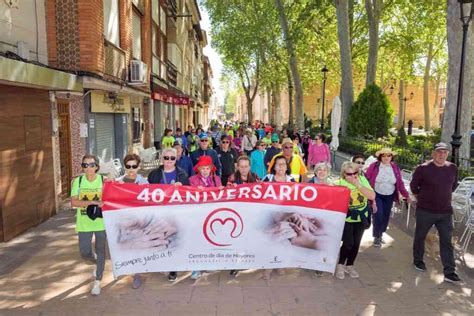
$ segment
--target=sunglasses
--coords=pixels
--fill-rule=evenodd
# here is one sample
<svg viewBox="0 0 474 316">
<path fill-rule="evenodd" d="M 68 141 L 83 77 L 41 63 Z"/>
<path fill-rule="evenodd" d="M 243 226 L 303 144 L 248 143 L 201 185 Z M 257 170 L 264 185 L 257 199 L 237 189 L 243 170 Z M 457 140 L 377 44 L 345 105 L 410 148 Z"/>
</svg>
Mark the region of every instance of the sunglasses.
<svg viewBox="0 0 474 316">
<path fill-rule="evenodd" d="M 93 168 L 97 166 L 98 165 L 94 162 L 90 163 L 81 163 L 81 167 L 84 168 Z"/>
<path fill-rule="evenodd" d="M 293 146 L 284 146 L 285 149 L 293 149 Z"/>
<path fill-rule="evenodd" d="M 167 161 L 172 160 L 170 161 L 175 161 L 176 159 L 176 157 L 174 156 L 163 156 L 163 159 Z"/>
<path fill-rule="evenodd" d="M 221 141 L 221 144 L 228 144 L 231 142 L 227 141 Z"/>
<path fill-rule="evenodd" d="M 363 161 L 355 161 L 354 163 L 361 165 L 364 165 L 366 163 Z"/>
<path fill-rule="evenodd" d="M 128 169 L 137 169 L 138 167 L 138 165 L 125 165 L 125 168 Z"/>
<path fill-rule="evenodd" d="M 208 142 L 208 139 L 203 139 L 201 140 L 199 141 L 201 142 Z"/>
<path fill-rule="evenodd" d="M 348 176 L 353 176 L 358 174 L 358 172 L 348 173 L 346 171 L 345 175 Z"/>
</svg>

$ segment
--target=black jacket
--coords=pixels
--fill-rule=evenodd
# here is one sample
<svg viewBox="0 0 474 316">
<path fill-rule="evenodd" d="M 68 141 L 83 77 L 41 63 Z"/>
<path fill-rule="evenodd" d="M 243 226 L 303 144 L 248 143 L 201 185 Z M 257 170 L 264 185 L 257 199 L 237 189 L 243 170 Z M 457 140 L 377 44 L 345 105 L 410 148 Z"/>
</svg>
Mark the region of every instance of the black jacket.
<svg viewBox="0 0 474 316">
<path fill-rule="evenodd" d="M 232 148 L 230 148 L 227 152 L 221 151 L 223 150 L 219 147 L 216 151 L 220 162 L 221 164 L 221 174 L 224 176 L 228 176 L 234 173 L 235 171 L 235 163 L 237 162 L 238 154 L 236 150 Z"/>
<path fill-rule="evenodd" d="M 151 184 L 160 184 L 164 176 L 164 168 L 165 167 L 161 166 L 160 167 L 150 172 L 148 176 L 148 182 Z M 178 167 L 176 167 L 176 177 L 175 182 L 179 182 L 183 184 L 184 185 L 190 185 L 189 178 L 186 172 L 182 169 Z"/>
</svg>

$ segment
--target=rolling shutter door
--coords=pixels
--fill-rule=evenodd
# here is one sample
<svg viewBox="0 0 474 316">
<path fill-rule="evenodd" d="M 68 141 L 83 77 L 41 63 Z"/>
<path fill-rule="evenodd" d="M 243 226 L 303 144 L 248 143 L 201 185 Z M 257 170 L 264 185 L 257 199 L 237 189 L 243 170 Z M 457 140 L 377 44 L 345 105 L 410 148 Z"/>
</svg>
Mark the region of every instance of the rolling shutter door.
<svg viewBox="0 0 474 316">
<path fill-rule="evenodd" d="M 97 156 L 106 162 L 114 159 L 115 151 L 115 144 L 114 121 L 114 114 L 96 114 L 95 117 L 96 139 Z"/>
</svg>

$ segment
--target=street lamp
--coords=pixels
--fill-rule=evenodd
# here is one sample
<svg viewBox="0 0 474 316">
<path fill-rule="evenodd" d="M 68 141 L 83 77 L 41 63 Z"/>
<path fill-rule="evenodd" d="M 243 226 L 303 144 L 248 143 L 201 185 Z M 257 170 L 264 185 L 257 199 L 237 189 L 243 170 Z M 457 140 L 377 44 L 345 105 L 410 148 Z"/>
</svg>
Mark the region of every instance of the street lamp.
<svg viewBox="0 0 474 316">
<path fill-rule="evenodd" d="M 462 136 L 459 130 L 459 116 L 461 111 L 463 94 L 464 69 L 465 61 L 465 50 L 467 34 L 470 22 L 472 18 L 474 10 L 474 6 L 472 4 L 472 0 L 458 0 L 460 7 L 460 17 L 462 24 L 463 32 L 461 54 L 461 61 L 459 74 L 458 93 L 456 110 L 455 121 L 455 126 L 454 131 L 451 142 L 452 148 L 452 154 L 451 161 L 457 165 L 459 165 L 459 149 L 461 145 L 461 140 Z"/>
<path fill-rule="evenodd" d="M 414 98 L 414 94 L 415 93 L 411 92 L 409 97 L 405 97 L 400 99 L 404 101 L 403 116 L 402 126 L 404 129 L 405 125 L 406 109 L 407 102 L 408 100 L 412 100 Z M 399 94 L 398 93 L 399 97 L 401 96 L 400 92 Z"/>
<path fill-rule="evenodd" d="M 322 109 L 321 126 L 320 124 L 321 130 L 324 130 L 324 126 L 325 108 L 325 88 L 327 76 L 328 70 L 325 64 L 321 71 L 323 73 L 323 77 L 322 96 Z"/>
</svg>

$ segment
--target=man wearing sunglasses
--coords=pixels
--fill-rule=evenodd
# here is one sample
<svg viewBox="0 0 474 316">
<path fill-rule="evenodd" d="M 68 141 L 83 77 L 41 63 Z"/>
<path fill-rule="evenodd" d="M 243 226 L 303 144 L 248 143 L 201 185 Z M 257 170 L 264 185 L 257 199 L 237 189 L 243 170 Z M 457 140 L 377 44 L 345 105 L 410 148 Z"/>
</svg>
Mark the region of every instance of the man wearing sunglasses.
<svg viewBox="0 0 474 316">
<path fill-rule="evenodd" d="M 276 158 L 280 156 L 284 156 L 288 163 L 290 164 L 291 174 L 296 181 L 297 182 L 307 182 L 307 169 L 305 165 L 303 160 L 300 155 L 294 154 L 293 150 L 294 142 L 289 138 L 284 138 L 282 141 L 282 152 L 274 156 L 270 162 L 268 166 L 268 173 L 271 173 L 272 168 Z"/>
<path fill-rule="evenodd" d="M 203 132 L 199 134 L 199 148 L 193 152 L 192 152 L 190 156 L 194 166 L 198 163 L 199 157 L 204 156 L 210 156 L 212 159 L 213 163 L 216 168 L 216 175 L 221 176 L 222 168 L 221 164 L 218 157 L 217 153 L 214 149 L 210 148 L 209 147 L 209 139 L 208 134 Z"/>
<path fill-rule="evenodd" d="M 222 135 L 220 141 L 220 146 L 217 150 L 217 154 L 222 167 L 222 175 L 221 177 L 222 185 L 226 187 L 228 178 L 235 172 L 235 166 L 237 162 L 238 155 L 237 151 L 230 146 L 230 138 L 226 135 Z"/>
</svg>

